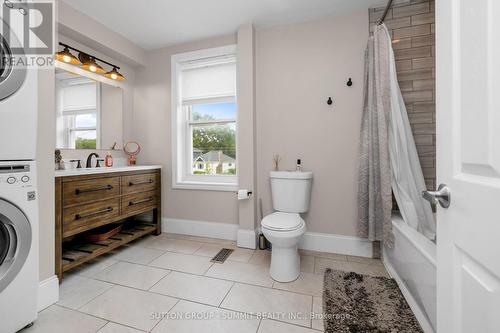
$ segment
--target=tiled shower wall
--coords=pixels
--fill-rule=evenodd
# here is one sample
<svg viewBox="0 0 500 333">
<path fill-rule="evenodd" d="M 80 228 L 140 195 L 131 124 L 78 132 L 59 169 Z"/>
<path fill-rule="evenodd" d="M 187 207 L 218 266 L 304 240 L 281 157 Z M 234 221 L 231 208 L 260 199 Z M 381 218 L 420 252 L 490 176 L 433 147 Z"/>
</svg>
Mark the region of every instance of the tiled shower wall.
<svg viewBox="0 0 500 333">
<path fill-rule="evenodd" d="M 398 80 L 406 106 L 426 183 L 428 189 L 434 190 L 436 186 L 436 139 L 435 116 L 435 12 L 435 1 L 423 0 L 413 0 L 394 4 L 386 17 L 385 21 L 392 38 L 396 62 Z M 369 10 L 370 27 L 377 23 L 385 8 L 377 8 Z"/>
</svg>

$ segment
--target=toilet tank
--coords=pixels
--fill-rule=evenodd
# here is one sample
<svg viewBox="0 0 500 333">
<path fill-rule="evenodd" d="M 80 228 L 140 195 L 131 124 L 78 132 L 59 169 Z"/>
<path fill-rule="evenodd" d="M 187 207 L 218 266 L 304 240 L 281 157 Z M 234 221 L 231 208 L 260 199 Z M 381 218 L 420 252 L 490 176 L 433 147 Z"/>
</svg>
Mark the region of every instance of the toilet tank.
<svg viewBox="0 0 500 333">
<path fill-rule="evenodd" d="M 308 211 L 310 203 L 310 198 L 313 172 L 286 171 L 274 171 L 270 173 L 273 207 L 276 211 L 292 213 L 303 213 Z"/>
</svg>

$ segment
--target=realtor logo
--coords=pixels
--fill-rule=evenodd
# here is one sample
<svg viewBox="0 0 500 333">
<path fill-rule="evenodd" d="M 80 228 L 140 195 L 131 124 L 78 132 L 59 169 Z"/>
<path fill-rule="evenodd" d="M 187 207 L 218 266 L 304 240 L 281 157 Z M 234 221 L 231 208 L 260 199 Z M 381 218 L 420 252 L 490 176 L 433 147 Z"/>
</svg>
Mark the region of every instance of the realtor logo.
<svg viewBox="0 0 500 333">
<path fill-rule="evenodd" d="M 3 42 L 9 45 L 11 55 L 53 55 L 54 32 L 53 11 L 53 1 L 36 1 L 0 0 L 2 2 L 1 19 L 2 19 L 1 34 L 4 40 Z"/>
</svg>

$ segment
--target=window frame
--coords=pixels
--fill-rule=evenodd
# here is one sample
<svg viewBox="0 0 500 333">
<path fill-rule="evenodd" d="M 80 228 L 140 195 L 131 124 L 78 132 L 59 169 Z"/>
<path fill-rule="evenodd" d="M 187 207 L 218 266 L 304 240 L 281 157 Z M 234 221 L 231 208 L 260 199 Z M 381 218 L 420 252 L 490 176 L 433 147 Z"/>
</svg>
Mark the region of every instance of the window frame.
<svg viewBox="0 0 500 333">
<path fill-rule="evenodd" d="M 225 94 L 208 96 L 202 96 L 188 100 L 182 100 L 181 87 L 182 79 L 181 74 L 183 70 L 227 63 L 233 63 L 237 64 L 236 45 L 227 46 L 196 51 L 173 55 L 171 59 L 171 94 L 172 98 L 171 113 L 172 120 L 171 124 L 172 140 L 172 189 L 190 189 L 224 191 L 236 191 L 238 187 L 238 168 L 235 175 L 197 175 L 192 173 L 193 167 L 192 126 L 199 125 L 234 123 L 236 130 L 235 144 L 238 130 L 237 115 L 234 119 L 223 119 L 204 121 L 194 121 L 190 119 L 190 114 L 183 109 L 187 106 L 195 104 L 226 102 L 235 102 L 237 111 L 238 109 L 236 90 L 234 95 Z M 236 165 L 238 165 L 238 152 L 236 143 Z"/>
</svg>

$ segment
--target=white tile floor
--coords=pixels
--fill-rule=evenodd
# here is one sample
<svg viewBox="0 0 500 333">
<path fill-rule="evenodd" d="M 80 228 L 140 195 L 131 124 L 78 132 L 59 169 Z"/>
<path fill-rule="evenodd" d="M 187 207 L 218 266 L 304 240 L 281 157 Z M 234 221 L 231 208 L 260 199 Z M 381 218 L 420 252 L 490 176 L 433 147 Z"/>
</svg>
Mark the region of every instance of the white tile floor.
<svg viewBox="0 0 500 333">
<path fill-rule="evenodd" d="M 380 260 L 330 254 L 301 251 L 301 276 L 296 281 L 289 283 L 279 283 L 272 280 L 269 274 L 270 252 L 237 248 L 234 242 L 205 238 L 163 234 L 159 236 L 149 236 L 119 250 L 80 267 L 66 275 L 61 286 L 59 303 L 41 312 L 34 326 L 22 333 L 43 332 L 109 333 L 134 332 L 187 332 L 312 333 L 324 330 L 322 319 L 311 318 L 311 312 L 322 314 L 322 300 L 323 272 L 327 267 L 379 276 L 388 276 Z M 214 264 L 209 261 L 223 246 L 236 249 L 224 264 Z M 273 319 L 263 318 L 261 314 L 273 315 Z"/>
</svg>

